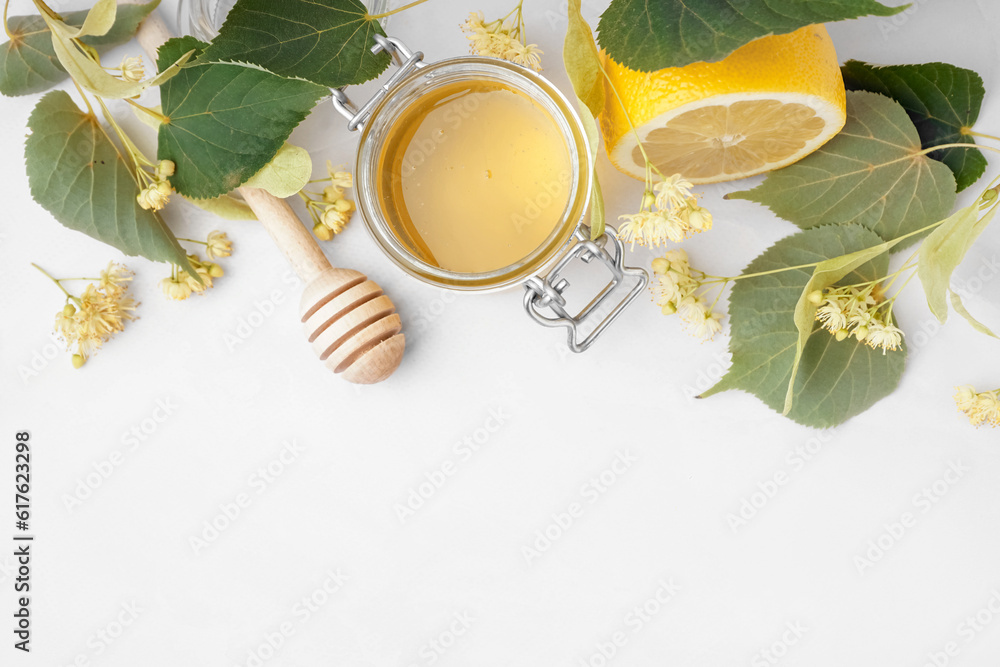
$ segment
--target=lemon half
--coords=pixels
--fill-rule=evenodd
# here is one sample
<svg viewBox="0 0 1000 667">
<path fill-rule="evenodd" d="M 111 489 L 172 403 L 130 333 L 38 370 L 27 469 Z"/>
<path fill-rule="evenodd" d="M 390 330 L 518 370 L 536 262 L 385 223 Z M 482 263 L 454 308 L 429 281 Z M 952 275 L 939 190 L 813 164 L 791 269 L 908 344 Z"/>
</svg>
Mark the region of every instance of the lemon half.
<svg viewBox="0 0 1000 667">
<path fill-rule="evenodd" d="M 700 62 L 650 73 L 631 70 L 602 55 L 609 81 L 605 81 L 606 103 L 600 120 L 609 159 L 620 170 L 639 179 L 645 179 L 645 161 L 637 141 L 637 133 L 652 163 L 666 176 L 678 173 L 694 183 L 711 183 L 742 178 L 791 164 L 819 148 L 842 129 L 846 120 L 846 98 L 843 80 L 833 44 L 823 25 L 810 25 L 788 34 L 761 38 L 747 44 L 717 63 Z"/>
</svg>

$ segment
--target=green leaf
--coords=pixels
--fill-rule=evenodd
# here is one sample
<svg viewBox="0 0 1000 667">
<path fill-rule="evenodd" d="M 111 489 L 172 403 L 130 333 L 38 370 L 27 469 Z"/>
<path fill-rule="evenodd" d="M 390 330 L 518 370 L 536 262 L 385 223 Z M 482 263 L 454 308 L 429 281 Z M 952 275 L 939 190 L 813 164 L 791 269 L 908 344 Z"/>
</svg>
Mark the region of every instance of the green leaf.
<svg viewBox="0 0 1000 667">
<path fill-rule="evenodd" d="M 786 394 L 783 414 L 787 415 L 793 406 L 795 381 L 805 347 L 816 326 L 815 317 L 818 307 L 808 299 L 809 295 L 815 291 L 824 289 L 833 285 L 863 265 L 890 251 L 901 239 L 891 241 L 823 261 L 816 265 L 810 278 L 799 297 L 794 310 L 794 320 L 798 333 L 791 375 Z"/>
<path fill-rule="evenodd" d="M 949 290 L 950 299 L 953 309 L 962 316 L 979 332 L 994 338 L 1000 338 L 994 332 L 971 315 L 965 307 L 960 296 L 956 293 Z"/>
<path fill-rule="evenodd" d="M 977 121 L 985 91 L 981 77 L 974 71 L 943 63 L 911 65 L 876 66 L 850 59 L 842 68 L 845 84 L 848 90 L 863 90 L 883 94 L 899 102 L 907 112 L 917 128 L 923 148 L 952 143 L 976 144 L 974 138 L 966 133 Z M 946 163 L 954 173 L 959 191 L 969 187 L 983 175 L 987 165 L 986 159 L 979 150 L 954 147 L 933 152 L 928 156 Z"/>
<path fill-rule="evenodd" d="M 613 60 L 632 69 L 649 72 L 668 67 L 679 67 L 698 61 L 717 61 L 752 40 L 769 35 L 787 33 L 810 24 L 836 21 L 869 15 L 890 16 L 903 10 L 910 5 L 891 8 L 873 0 L 656 0 L 613 0 L 599 21 L 599 42 Z"/>
<path fill-rule="evenodd" d="M 272 0 L 238 0 L 228 16 L 219 33 L 202 57 L 203 62 L 243 62 L 255 64 L 279 75 L 304 79 L 331 88 L 361 83 L 375 78 L 389 66 L 390 56 L 384 51 L 376 55 L 371 53 L 375 35 L 386 35 L 378 21 L 369 17 L 365 5 L 359 0 L 284 0 L 279 3 Z"/>
<path fill-rule="evenodd" d="M 732 366 L 720 382 L 702 396 L 708 396 L 725 390 L 738 389 L 754 394 L 775 411 L 783 411 L 799 334 L 794 320 L 796 306 L 813 273 L 812 267 L 793 269 L 787 268 L 823 261 L 879 245 L 882 241 L 876 234 L 859 225 L 836 225 L 808 230 L 780 240 L 751 263 L 743 273 L 777 272 L 738 280 L 733 289 L 730 300 Z M 905 364 L 905 349 L 884 354 L 850 338 L 839 342 L 826 331 L 816 331 L 806 342 L 794 386 L 794 402 L 787 416 L 799 423 L 816 427 L 832 427 L 865 410 L 896 388 Z M 882 254 L 845 275 L 845 282 L 855 283 L 875 279 L 887 273 L 889 256 Z"/>
<path fill-rule="evenodd" d="M 568 0 L 568 16 L 569 22 L 563 50 L 564 64 L 577 97 L 595 118 L 601 114 L 605 100 L 602 68 L 592 30 L 581 14 L 581 0 Z"/>
<path fill-rule="evenodd" d="M 28 126 L 31 133 L 25 144 L 26 167 L 31 194 L 36 201 L 66 227 L 79 231 L 133 256 L 138 255 L 154 261 L 175 263 L 193 274 L 184 251 L 159 215 L 141 208 L 136 201 L 139 188 L 130 170 L 95 118 L 79 110 L 67 93 L 55 90 L 41 99 L 30 116 Z"/>
<path fill-rule="evenodd" d="M 230 195 L 225 195 L 212 199 L 198 199 L 184 198 L 189 202 L 205 211 L 227 220 L 239 221 L 244 220 L 257 220 L 257 216 L 243 200 Z"/>
<path fill-rule="evenodd" d="M 820 149 L 791 166 L 771 172 L 763 184 L 751 190 L 731 193 L 726 198 L 751 200 L 768 206 L 774 213 L 804 229 L 831 224 L 861 223 L 887 241 L 913 232 L 943 219 L 950 213 L 956 200 L 955 181 L 950 169 L 942 163 L 919 154 L 922 149 L 916 130 L 901 106 L 889 98 L 871 92 L 848 92 L 847 97 L 847 121 L 843 130 Z"/>
<path fill-rule="evenodd" d="M 963 260 L 969 249 L 995 216 L 998 204 L 995 199 L 987 212 L 980 217 L 980 199 L 970 206 L 960 209 L 948 218 L 924 240 L 919 250 L 917 273 L 923 287 L 930 310 L 940 322 L 944 323 L 948 316 L 946 299 L 953 273 Z"/>
<path fill-rule="evenodd" d="M 294 129 L 307 115 L 317 101 L 328 94 L 328 89 L 306 81 L 287 79 L 256 68 L 235 64 L 196 64 L 186 68 L 161 87 L 162 110 L 170 120 L 159 128 L 158 158 L 174 160 L 177 170 L 171 182 L 179 193 L 196 199 L 211 199 L 227 193 L 244 183 L 272 160 Z M 190 37 L 169 40 L 160 50 L 159 59 L 161 66 L 174 60 L 178 53 L 204 48 L 204 44 Z"/>
<path fill-rule="evenodd" d="M 309 182 L 313 169 L 312 161 L 309 152 L 303 148 L 286 143 L 278 151 L 273 159 L 244 184 L 248 187 L 263 189 L 276 197 L 282 199 L 295 195 Z"/>
<path fill-rule="evenodd" d="M 8 27 L 14 39 L 0 46 L 0 93 L 9 96 L 15 96 L 41 92 L 62 81 L 68 76 L 65 69 L 60 65 L 53 49 L 50 30 L 41 16 L 12 16 L 8 21 Z M 144 5 L 125 4 L 119 7 L 113 27 L 105 35 L 84 37 L 83 41 L 101 51 L 129 41 L 136 32 L 141 21 L 156 8 L 160 0 L 154 0 Z M 65 13 L 64 18 L 67 24 L 74 26 L 82 24 L 87 15 L 87 11 Z"/>
</svg>

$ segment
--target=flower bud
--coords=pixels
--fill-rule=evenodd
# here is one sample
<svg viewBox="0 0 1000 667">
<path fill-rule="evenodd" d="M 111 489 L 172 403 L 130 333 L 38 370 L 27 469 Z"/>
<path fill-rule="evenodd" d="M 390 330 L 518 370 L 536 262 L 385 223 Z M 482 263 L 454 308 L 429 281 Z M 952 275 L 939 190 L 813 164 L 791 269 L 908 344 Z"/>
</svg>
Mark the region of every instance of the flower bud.
<svg viewBox="0 0 1000 667">
<path fill-rule="evenodd" d="M 835 333 L 835 337 L 838 342 L 846 339 L 850 334 L 847 329 L 840 329 Z"/>
<path fill-rule="evenodd" d="M 658 257 L 653 260 L 651 267 L 654 273 L 662 275 L 666 274 L 670 267 L 670 263 L 666 258 L 662 257 Z"/>
<path fill-rule="evenodd" d="M 854 330 L 854 334 L 857 340 L 863 342 L 867 338 L 869 331 L 867 326 L 861 326 Z"/>
<path fill-rule="evenodd" d="M 212 231 L 208 236 L 206 244 L 208 258 L 213 259 L 219 257 L 229 257 L 232 253 L 232 243 L 224 232 L 216 231 Z"/>
<path fill-rule="evenodd" d="M 75 369 L 80 369 L 86 362 L 86 358 L 81 354 L 77 353 L 77 354 L 72 355 L 71 363 Z"/>
<path fill-rule="evenodd" d="M 662 314 L 667 315 L 671 315 L 677 312 L 677 308 L 673 301 L 669 301 L 661 306 L 661 310 Z"/>
<path fill-rule="evenodd" d="M 328 241 L 332 239 L 335 233 L 331 229 L 321 222 L 314 224 L 314 226 L 312 231 L 317 238 L 322 241 Z"/>
<path fill-rule="evenodd" d="M 652 208 L 656 201 L 655 195 L 651 192 L 647 190 L 644 194 L 642 199 L 641 206 L 640 210 L 644 211 Z"/>
<path fill-rule="evenodd" d="M 175 174 L 176 166 L 174 162 L 170 160 L 161 160 L 157 165 L 155 169 L 155 176 L 158 181 L 162 181 L 171 177 Z"/>
<path fill-rule="evenodd" d="M 224 276 L 224 271 L 220 265 L 214 263 L 210 263 L 207 268 L 209 276 L 213 278 L 219 278 Z"/>
<path fill-rule="evenodd" d="M 817 306 L 823 303 L 824 299 L 823 292 L 820 290 L 815 290 L 810 292 L 807 298 L 810 303 Z"/>
<path fill-rule="evenodd" d="M 687 221 L 691 228 L 700 231 L 711 229 L 713 219 L 711 214 L 707 209 L 700 207 L 695 207 L 688 215 Z"/>
<path fill-rule="evenodd" d="M 76 312 L 76 308 L 73 304 L 67 303 L 64 307 L 62 311 L 63 316 L 68 318 L 73 316 Z"/>
<path fill-rule="evenodd" d="M 354 210 L 354 204 L 352 201 L 345 199 L 340 199 L 333 203 L 333 208 L 337 211 L 343 213 L 348 213 Z"/>
</svg>

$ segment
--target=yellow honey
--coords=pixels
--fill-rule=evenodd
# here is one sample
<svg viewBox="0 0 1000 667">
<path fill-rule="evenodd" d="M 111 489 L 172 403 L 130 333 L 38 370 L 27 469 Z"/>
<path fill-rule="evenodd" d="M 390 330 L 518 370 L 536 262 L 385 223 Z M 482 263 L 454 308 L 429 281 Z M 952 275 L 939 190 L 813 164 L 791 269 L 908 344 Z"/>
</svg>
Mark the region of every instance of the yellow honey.
<svg viewBox="0 0 1000 667">
<path fill-rule="evenodd" d="M 551 115 L 528 95 L 498 82 L 470 80 L 442 85 L 406 109 L 393 123 L 378 158 L 378 203 L 393 235 L 414 255 L 434 267 L 458 273 L 484 273 L 515 265 L 543 245 L 565 218 L 572 182 L 570 153 L 562 132 Z"/>
</svg>

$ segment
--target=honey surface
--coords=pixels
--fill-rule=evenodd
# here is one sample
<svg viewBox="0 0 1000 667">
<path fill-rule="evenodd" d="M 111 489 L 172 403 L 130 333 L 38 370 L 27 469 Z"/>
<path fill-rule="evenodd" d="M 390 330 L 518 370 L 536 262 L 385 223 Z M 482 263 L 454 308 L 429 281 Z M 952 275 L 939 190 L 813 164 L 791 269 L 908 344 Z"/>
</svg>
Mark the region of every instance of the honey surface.
<svg viewBox="0 0 1000 667">
<path fill-rule="evenodd" d="M 380 160 L 382 206 L 396 237 L 424 261 L 449 271 L 475 273 L 492 271 L 517 263 L 543 244 L 555 227 L 562 222 L 570 193 L 570 156 L 561 131 L 549 113 L 524 94 L 494 82 L 474 81 L 447 84 L 415 103 L 397 119 Z"/>
</svg>

